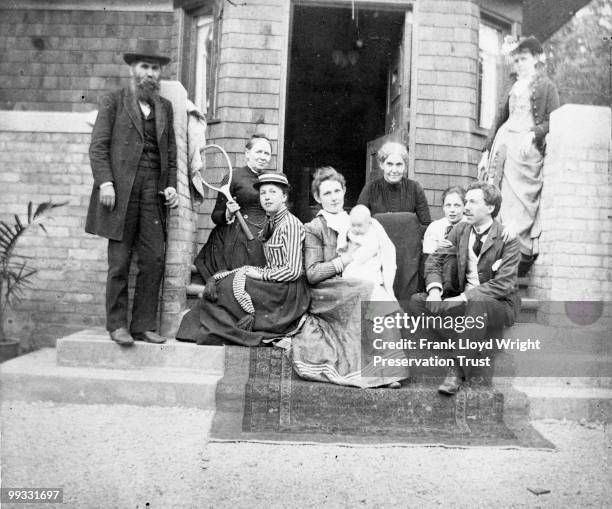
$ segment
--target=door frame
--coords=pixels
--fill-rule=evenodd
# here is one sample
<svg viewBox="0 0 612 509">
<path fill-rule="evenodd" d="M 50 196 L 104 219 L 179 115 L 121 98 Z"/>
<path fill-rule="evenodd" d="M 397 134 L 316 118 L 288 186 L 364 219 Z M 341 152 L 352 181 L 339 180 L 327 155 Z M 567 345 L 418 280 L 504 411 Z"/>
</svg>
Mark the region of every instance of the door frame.
<svg viewBox="0 0 612 509">
<path fill-rule="evenodd" d="M 283 3 L 283 22 L 287 28 L 285 40 L 281 50 L 280 88 L 279 93 L 279 116 L 277 154 L 277 167 L 282 167 L 284 160 L 285 130 L 286 119 L 288 82 L 290 70 L 290 52 L 293 29 L 293 13 L 295 5 L 311 7 L 350 7 L 355 0 L 291 0 Z M 416 22 L 415 10 L 418 2 L 402 0 L 357 0 L 356 4 L 370 8 L 378 8 L 388 10 L 395 10 L 404 12 L 406 17 L 410 16 L 412 24 L 412 37 L 410 65 L 410 93 L 409 150 L 410 165 L 409 172 L 409 177 L 413 178 L 414 168 L 414 136 L 416 116 L 416 69 L 414 56 L 416 47 Z"/>
</svg>

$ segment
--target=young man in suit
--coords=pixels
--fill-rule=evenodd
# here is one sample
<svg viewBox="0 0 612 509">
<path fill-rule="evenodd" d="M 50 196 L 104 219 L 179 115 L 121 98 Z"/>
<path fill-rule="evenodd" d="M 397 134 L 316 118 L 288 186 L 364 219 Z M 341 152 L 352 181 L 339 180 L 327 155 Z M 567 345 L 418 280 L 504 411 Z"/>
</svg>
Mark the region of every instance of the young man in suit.
<svg viewBox="0 0 612 509">
<path fill-rule="evenodd" d="M 108 239 L 108 272 L 106 290 L 107 329 L 112 340 L 123 346 L 133 345 L 135 339 L 153 343 L 162 343 L 166 340 L 156 333 L 158 297 L 164 268 L 165 230 L 165 205 L 173 208 L 178 205 L 176 162 L 177 155 L 171 102 L 159 96 L 161 67 L 171 60 L 159 53 L 157 40 L 140 40 L 136 52 L 124 54 L 124 60 L 130 67 L 130 78 L 128 86 L 102 97 L 92 136 L 89 152 L 94 181 L 85 230 Z M 133 251 L 138 254 L 138 266 L 130 327 L 128 331 L 128 276 Z"/>
<path fill-rule="evenodd" d="M 411 298 L 410 309 L 414 315 L 443 314 L 447 316 L 470 316 L 484 320 L 484 327 L 459 334 L 454 331 L 444 330 L 445 336 L 468 337 L 479 340 L 486 336 L 486 332 L 496 328 L 512 325 L 520 310 L 520 298 L 516 291 L 517 270 L 520 259 L 519 241 L 515 238 L 506 240 L 501 225 L 495 218 L 501 206 L 501 195 L 498 187 L 482 182 L 474 182 L 468 187 L 464 212 L 465 222 L 458 223 L 449 234 L 450 246 L 440 248 L 428 258 L 425 268 L 426 287 L 427 293 L 416 294 Z M 469 376 L 470 366 L 461 366 L 457 356 L 474 357 L 477 352 L 466 350 L 459 352 L 455 349 L 453 353 L 454 364 L 443 383 L 439 388 L 440 393 L 451 395 L 458 391 L 462 383 Z M 444 281 L 444 274 L 456 274 L 456 281 Z M 451 264 L 454 270 L 444 270 L 445 264 Z M 449 296 L 451 287 L 454 295 Z"/>
</svg>

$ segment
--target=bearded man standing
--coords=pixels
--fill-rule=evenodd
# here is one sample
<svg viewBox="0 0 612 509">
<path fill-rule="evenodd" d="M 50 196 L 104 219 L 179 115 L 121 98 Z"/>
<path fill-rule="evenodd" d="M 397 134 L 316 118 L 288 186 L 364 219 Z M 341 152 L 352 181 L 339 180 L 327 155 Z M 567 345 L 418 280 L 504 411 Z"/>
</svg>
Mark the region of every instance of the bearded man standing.
<svg viewBox="0 0 612 509">
<path fill-rule="evenodd" d="M 92 136 L 89 152 L 94 181 L 85 230 L 108 239 L 108 272 L 106 290 L 106 324 L 112 340 L 123 346 L 130 346 L 137 340 L 162 344 L 166 340 L 156 333 L 158 297 L 164 269 L 165 229 L 166 206 L 172 208 L 178 206 L 176 152 L 176 144 L 173 126 L 173 110 L 170 102 L 159 95 L 161 68 L 171 60 L 159 53 L 157 40 L 141 40 L 135 52 L 124 54 L 124 60 L 130 67 L 130 78 L 128 86 L 102 97 Z M 131 259 L 134 251 L 137 255 L 137 274 L 130 326 L 128 330 L 128 281 Z"/>
</svg>

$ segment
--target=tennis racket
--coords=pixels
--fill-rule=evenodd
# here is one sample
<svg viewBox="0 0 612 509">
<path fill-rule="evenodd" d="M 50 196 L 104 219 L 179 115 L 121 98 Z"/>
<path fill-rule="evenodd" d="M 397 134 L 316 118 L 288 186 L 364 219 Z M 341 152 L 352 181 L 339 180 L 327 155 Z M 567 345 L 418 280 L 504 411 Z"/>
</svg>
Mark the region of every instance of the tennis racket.
<svg viewBox="0 0 612 509">
<path fill-rule="evenodd" d="M 205 150 L 212 148 L 216 149 L 222 153 L 227 164 L 227 170 L 219 169 L 212 169 L 203 172 L 205 176 L 201 176 L 202 183 L 213 190 L 223 194 L 229 201 L 234 201 L 230 193 L 230 188 L 233 170 L 229 157 L 225 150 L 220 146 L 215 144 L 209 144 L 204 147 Z M 244 219 L 240 211 L 236 211 L 235 215 L 245 235 L 249 241 L 255 239 Z"/>
</svg>

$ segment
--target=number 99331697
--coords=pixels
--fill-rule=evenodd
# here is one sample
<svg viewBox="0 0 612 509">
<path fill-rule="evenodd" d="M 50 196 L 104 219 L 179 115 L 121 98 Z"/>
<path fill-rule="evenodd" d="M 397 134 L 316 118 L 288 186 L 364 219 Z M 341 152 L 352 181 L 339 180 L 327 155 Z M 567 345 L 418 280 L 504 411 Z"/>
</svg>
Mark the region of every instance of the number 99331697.
<svg viewBox="0 0 612 509">
<path fill-rule="evenodd" d="M 9 503 L 31 503 L 35 502 L 56 503 L 63 503 L 63 488 L 0 488 L 0 502 Z"/>
</svg>

